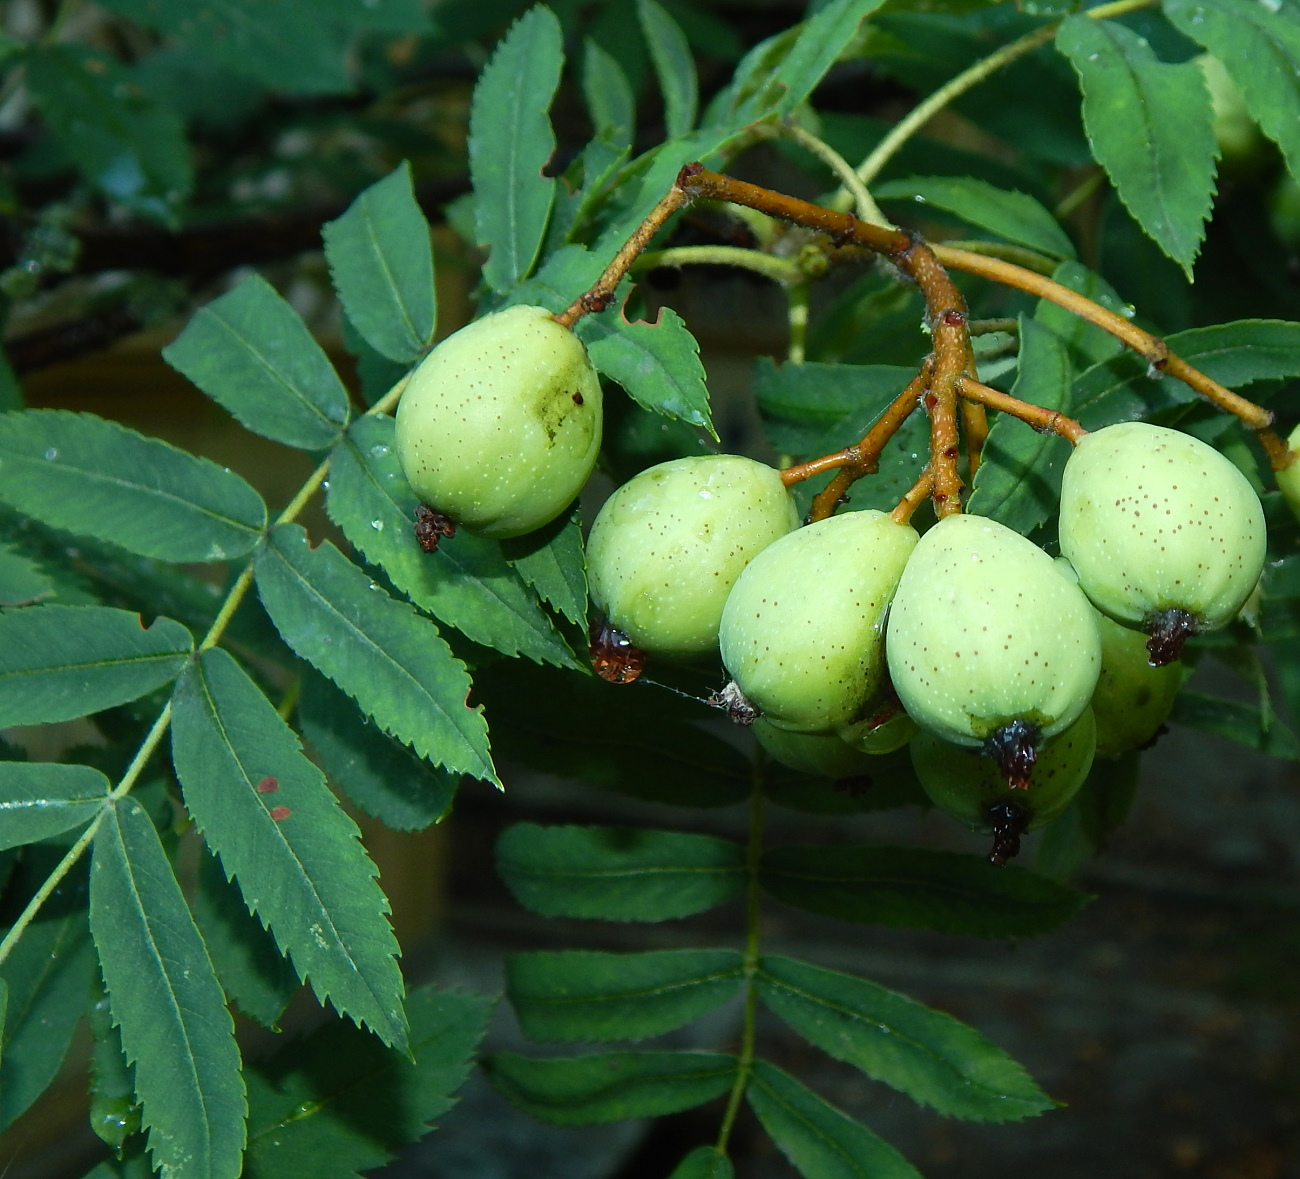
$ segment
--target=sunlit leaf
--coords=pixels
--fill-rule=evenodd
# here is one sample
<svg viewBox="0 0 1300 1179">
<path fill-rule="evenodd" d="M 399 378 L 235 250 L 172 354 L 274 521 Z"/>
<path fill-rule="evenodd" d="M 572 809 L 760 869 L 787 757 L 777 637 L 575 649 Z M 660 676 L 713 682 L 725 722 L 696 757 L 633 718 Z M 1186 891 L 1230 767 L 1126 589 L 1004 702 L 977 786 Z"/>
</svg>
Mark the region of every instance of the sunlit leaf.
<svg viewBox="0 0 1300 1179">
<path fill-rule="evenodd" d="M 0 762 L 0 850 L 48 838 L 90 821 L 104 803 L 110 787 L 107 778 L 100 772 L 88 766 L 51 763 Z"/>
</svg>

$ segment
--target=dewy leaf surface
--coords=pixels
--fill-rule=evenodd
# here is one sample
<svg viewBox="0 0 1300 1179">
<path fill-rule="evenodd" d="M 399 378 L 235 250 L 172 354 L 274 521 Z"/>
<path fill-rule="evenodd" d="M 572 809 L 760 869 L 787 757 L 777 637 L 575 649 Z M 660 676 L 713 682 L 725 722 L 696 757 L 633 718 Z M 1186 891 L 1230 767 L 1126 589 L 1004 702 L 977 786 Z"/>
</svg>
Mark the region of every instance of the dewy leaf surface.
<svg viewBox="0 0 1300 1179">
<path fill-rule="evenodd" d="M 180 673 L 193 647 L 190 633 L 171 619 L 159 618 L 146 631 L 136 613 L 104 607 L 45 605 L 0 612 L 0 727 L 68 720 L 133 700 L 169 682 Z"/>
<path fill-rule="evenodd" d="M 52 763 L 0 762 L 0 850 L 42 840 L 90 821 L 99 807 L 103 805 L 110 788 L 108 780 L 101 772 L 88 766 Z"/>
<path fill-rule="evenodd" d="M 763 1060 L 756 1061 L 746 1095 L 748 1102 L 769 1135 L 800 1173 L 810 1179 L 922 1179 L 921 1175 L 892 1146 L 777 1067 Z"/>
<path fill-rule="evenodd" d="M 488 752 L 487 727 L 481 710 L 466 704 L 471 684 L 463 664 L 454 658 L 431 621 L 419 617 L 410 606 L 392 599 L 330 543 L 311 549 L 305 531 L 297 525 L 280 525 L 256 556 L 257 587 L 264 605 L 287 644 L 352 697 L 384 729 L 436 764 L 492 782 L 498 781 Z"/>
<path fill-rule="evenodd" d="M 238 1179 L 245 1136 L 245 1097 L 233 1022 L 202 942 L 150 819 L 137 802 L 129 797 L 120 801 L 96 832 L 90 878 L 90 922 L 113 1012 L 128 1062 L 132 1064 L 153 1160 L 165 1173 L 209 1179 Z"/>
<path fill-rule="evenodd" d="M 498 543 L 463 532 L 439 545 L 435 553 L 424 553 L 415 538 L 412 525 L 419 500 L 406 479 L 397 458 L 392 417 L 371 414 L 356 420 L 333 453 L 327 509 L 350 542 L 373 564 L 382 566 L 394 583 L 418 607 L 454 627 L 474 641 L 512 655 L 523 654 L 536 661 L 577 668 L 576 659 L 535 597 L 507 562 Z"/>
<path fill-rule="evenodd" d="M 544 951 L 512 954 L 506 961 L 506 989 L 525 1036 L 543 1041 L 590 1041 L 637 1040 L 671 1031 L 720 1006 L 741 989 L 743 960 L 739 951 L 692 949 L 629 953 L 585 951 Z"/>
<path fill-rule="evenodd" d="M 318 768 L 304 756 L 296 737 L 252 680 L 226 652 L 214 648 L 189 667 L 177 685 L 173 703 L 172 756 L 188 810 L 210 848 L 237 882 L 247 903 L 317 995 L 354 1020 L 365 1023 L 387 1044 L 404 1047 L 403 985 L 396 961 L 398 946 L 387 920 L 388 902 L 376 880 L 377 870 L 360 843 L 360 831 L 339 805 Z"/>
<path fill-rule="evenodd" d="M 23 513 L 53 527 L 107 541 L 138 554 L 173 562 L 223 561 L 248 553 L 256 544 L 266 523 L 266 509 L 258 493 L 240 476 L 214 463 L 94 415 L 56 410 L 28 410 L 0 414 L 0 498 Z"/>
<path fill-rule="evenodd" d="M 547 111 L 559 82 L 564 59 L 562 31 L 558 19 L 544 5 L 534 6 L 512 26 L 479 76 L 471 108 L 469 152 L 475 203 L 478 244 L 490 248 L 482 276 L 492 290 L 505 292 L 527 276 L 537 258 L 554 199 L 556 181 L 542 174 L 556 144 Z"/>
<path fill-rule="evenodd" d="M 672 139 L 685 134 L 694 126 L 698 108 L 698 81 L 694 60 L 684 33 L 668 13 L 653 0 L 637 0 L 637 13 L 650 54 L 664 104 L 665 138 Z"/>
<path fill-rule="evenodd" d="M 233 290 L 199 309 L 175 341 L 162 350 L 163 358 L 252 431 L 294 447 L 317 451 L 331 445 L 349 420 L 348 394 L 325 354 L 295 310 L 261 277 L 253 274 Z"/>
<path fill-rule="evenodd" d="M 408 997 L 409 1054 L 383 1046 L 371 1035 L 341 1020 L 330 1021 L 249 1071 L 249 1142 L 243 1179 L 349 1179 L 389 1161 L 399 1148 L 425 1136 L 432 1122 L 450 1109 L 473 1064 L 475 1053 L 493 1009 L 490 998 L 425 987 L 414 990 Z"/>
<path fill-rule="evenodd" d="M 1212 128 L 1212 109 L 1202 70 L 1194 62 L 1162 63 L 1144 38 L 1118 22 L 1075 15 L 1065 18 L 1058 31 L 1055 45 L 1069 58 L 1079 76 L 1083 92 L 1083 119 L 1093 152 L 1110 177 L 1124 205 L 1160 248 L 1182 267 L 1190 282 L 1213 197 L 1217 149 Z"/>
<path fill-rule="evenodd" d="M 333 282 L 349 319 L 375 351 L 392 360 L 405 363 L 414 361 L 433 337 L 436 315 L 433 260 L 428 223 L 416 202 L 408 163 L 404 161 L 396 170 L 361 193 L 341 217 L 323 226 L 324 247 Z"/>
<path fill-rule="evenodd" d="M 497 841 L 497 871 L 520 905 L 545 917 L 594 918 L 617 921 L 662 921 L 684 917 L 720 905 L 740 893 L 744 886 L 744 849 L 733 841 L 699 834 L 634 828 L 562 826 L 549 828 L 522 822 L 507 829 Z"/>
<path fill-rule="evenodd" d="M 756 982 L 761 1000 L 809 1042 L 944 1115 L 980 1121 L 1012 1121 L 1039 1114 L 1053 1106 L 1018 1063 L 974 1029 L 945 1014 L 870 981 L 784 957 L 768 955 L 761 960 Z"/>
</svg>

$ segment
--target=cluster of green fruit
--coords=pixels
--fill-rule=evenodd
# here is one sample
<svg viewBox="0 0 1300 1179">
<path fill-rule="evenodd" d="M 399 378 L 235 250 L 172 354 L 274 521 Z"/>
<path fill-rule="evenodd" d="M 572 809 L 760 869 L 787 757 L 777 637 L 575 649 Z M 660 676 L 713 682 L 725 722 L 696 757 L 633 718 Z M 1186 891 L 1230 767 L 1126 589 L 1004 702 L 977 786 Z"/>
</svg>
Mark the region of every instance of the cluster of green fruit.
<svg viewBox="0 0 1300 1179">
<path fill-rule="evenodd" d="M 1084 436 L 1064 471 L 1059 526 L 1062 557 L 1054 560 L 1032 542 L 989 518 L 949 514 L 921 535 L 895 513 L 853 510 L 801 527 L 794 501 L 776 469 L 728 454 L 680 459 L 646 469 L 612 494 L 593 523 L 587 547 L 590 592 L 608 640 L 665 660 L 690 661 L 719 653 L 732 682 L 714 698 L 739 722 L 750 723 L 770 756 L 794 768 L 841 778 L 869 773 L 873 758 L 908 746 L 917 775 L 931 800 L 975 829 L 993 834 L 996 863 L 1016 853 L 1019 835 L 1057 816 L 1080 788 L 1096 755 L 1115 756 L 1149 742 L 1167 716 L 1183 676 L 1175 662 L 1188 635 L 1223 626 L 1238 614 L 1263 570 L 1265 527 L 1260 501 L 1242 473 L 1214 449 L 1187 434 L 1141 423 L 1123 423 Z M 431 507 L 479 534 L 505 538 L 539 527 L 567 507 L 592 470 L 600 440 L 600 386 L 579 341 L 539 308 L 514 308 L 479 321 L 441 345 L 415 374 L 398 413 L 399 454 L 413 487 Z"/>
</svg>

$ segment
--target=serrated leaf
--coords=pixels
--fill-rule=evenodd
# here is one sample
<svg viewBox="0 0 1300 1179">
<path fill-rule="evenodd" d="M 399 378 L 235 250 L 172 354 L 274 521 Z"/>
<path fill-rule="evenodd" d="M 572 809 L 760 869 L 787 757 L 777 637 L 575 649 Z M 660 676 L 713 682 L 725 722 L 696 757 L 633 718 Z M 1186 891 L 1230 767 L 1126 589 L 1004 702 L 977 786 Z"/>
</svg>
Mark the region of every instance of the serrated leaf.
<svg viewBox="0 0 1300 1179">
<path fill-rule="evenodd" d="M 421 829 L 444 819 L 450 811 L 461 776 L 433 766 L 385 734 L 361 713 L 355 703 L 325 678 L 309 671 L 304 675 L 298 713 L 303 736 L 318 756 L 330 780 L 345 792 L 353 803 L 391 828 L 404 831 Z"/>
<path fill-rule="evenodd" d="M 734 1179 L 734 1169 L 728 1156 L 713 1146 L 699 1146 L 684 1158 L 673 1171 L 669 1179 Z"/>
<path fill-rule="evenodd" d="M 663 921 L 684 917 L 723 904 L 744 890 L 744 849 L 733 841 L 705 835 L 634 828 L 565 826 L 547 827 L 520 822 L 504 831 L 496 845 L 496 869 L 520 905 L 545 917 L 595 918 L 618 921 Z"/>
<path fill-rule="evenodd" d="M 0 612 L 0 727 L 68 720 L 133 700 L 169 682 L 179 674 L 193 647 L 188 630 L 168 618 L 159 618 L 146 630 L 138 614 L 104 607 L 44 605 Z"/>
<path fill-rule="evenodd" d="M 501 544 L 463 532 L 439 545 L 435 553 L 425 553 L 414 537 L 413 522 L 420 501 L 408 483 L 397 458 L 392 417 L 369 414 L 355 421 L 333 453 L 327 509 L 350 542 L 374 565 L 382 566 L 394 583 L 415 605 L 456 628 L 472 640 L 510 655 L 523 654 L 534 660 L 576 668 L 576 660 L 549 618 L 502 555 Z"/>
<path fill-rule="evenodd" d="M 1175 333 L 1165 339 L 1171 350 L 1212 378 L 1228 387 L 1237 388 L 1252 382 L 1300 375 L 1300 323 L 1276 320 L 1243 320 Z M 1074 386 L 1074 414 L 1088 429 L 1149 416 L 1159 410 L 1195 400 L 1197 395 L 1180 381 L 1151 374 L 1145 361 L 1128 352 L 1082 372 Z"/>
<path fill-rule="evenodd" d="M 127 797 L 115 806 L 96 832 L 90 876 L 90 925 L 127 1061 L 134 1066 L 136 1089 L 154 1163 L 176 1175 L 200 1174 L 215 1179 L 235 1179 L 240 1173 L 246 1106 L 233 1024 L 202 942 L 150 819 L 134 799 Z"/>
<path fill-rule="evenodd" d="M 586 627 L 588 595 L 584 552 L 579 511 L 576 505 L 567 515 L 563 515 L 536 532 L 501 542 L 502 554 L 510 565 L 537 594 L 577 626 Z"/>
<path fill-rule="evenodd" d="M 986 516 L 1022 534 L 1027 535 L 1053 515 L 1058 504 L 1061 473 L 1073 447 L 1061 437 L 1040 433 L 1008 414 L 999 413 L 991 425 L 966 510 L 974 514 Z M 1023 401 L 1068 414 L 1073 374 L 1066 346 L 1049 328 L 1022 314 L 1019 319 L 1020 348 L 1017 375 L 1011 394 Z"/>
<path fill-rule="evenodd" d="M 1166 0 L 1161 9 L 1175 27 L 1216 55 L 1241 94 L 1251 115 L 1268 137 L 1278 143 L 1292 175 L 1300 178 L 1300 24 L 1293 15 L 1254 0 Z"/>
<path fill-rule="evenodd" d="M 85 1013 L 95 960 L 86 919 L 84 877 L 78 872 L 63 884 L 24 933 L 0 969 L 0 980 L 7 988 L 7 1008 L 0 1037 L 0 1131 L 6 1128 L 37 1099 L 59 1072 L 75 1029 Z M 37 888 L 65 850 L 59 847 L 58 855 L 38 856 L 27 866 L 32 876 L 31 889 Z"/>
<path fill-rule="evenodd" d="M 0 414 L 0 498 L 25 514 L 55 528 L 107 541 L 140 555 L 175 562 L 202 562 L 231 559 L 250 552 L 266 524 L 266 508 L 257 492 L 238 475 L 207 460 L 94 415 L 54 410 L 29 410 Z"/>
<path fill-rule="evenodd" d="M 349 419 L 349 404 L 346 390 L 324 352 L 293 308 L 259 275 L 251 275 L 231 291 L 199 309 L 179 337 L 162 351 L 163 358 L 250 430 L 299 449 L 318 450 L 332 445 Z"/>
<path fill-rule="evenodd" d="M 432 1122 L 450 1109 L 473 1064 L 474 1055 L 491 1015 L 492 1002 L 485 997 L 423 987 L 408 995 L 409 1054 L 384 1047 L 366 1033 L 342 1021 L 329 1022 L 248 1072 L 249 1100 L 249 1141 L 243 1179 L 347 1179 L 388 1162 L 399 1148 L 425 1136 Z"/>
<path fill-rule="evenodd" d="M 1212 108 L 1201 67 L 1191 62 L 1172 64 L 1160 61 L 1144 37 L 1117 22 L 1074 15 L 1061 22 L 1055 45 L 1069 58 L 1079 76 L 1083 92 L 1083 121 L 1095 157 L 1107 171 L 1124 205 L 1163 251 L 1181 266 L 1189 281 L 1213 198 L 1217 149 L 1212 128 Z"/>
<path fill-rule="evenodd" d="M 174 227 L 193 184 L 193 166 L 179 115 L 141 90 L 128 70 L 107 53 L 81 45 L 41 43 L 25 56 L 25 86 L 40 109 L 47 126 L 86 179 L 110 199 L 137 213 Z"/>
<path fill-rule="evenodd" d="M 801 1174 L 810 1179 L 921 1179 L 920 1174 L 892 1146 L 777 1067 L 765 1061 L 756 1060 L 745 1097 L 771 1138 Z"/>
<path fill-rule="evenodd" d="M 525 1036 L 535 1041 L 582 1041 L 638 1040 L 674 1030 L 715 1009 L 740 991 L 744 958 L 738 951 L 691 949 L 629 953 L 585 951 L 544 951 L 511 954 L 506 963 L 506 990 Z"/>
<path fill-rule="evenodd" d="M 662 690 L 615 685 L 591 677 L 521 665 L 496 664 L 476 672 L 475 699 L 482 700 L 493 719 L 494 742 L 501 754 L 545 774 L 578 778 L 596 786 L 634 797 L 677 805 L 708 807 L 730 805 L 747 797 L 752 789 L 749 763 L 733 746 L 689 723 L 706 718 L 688 703 L 669 702 Z"/>
<path fill-rule="evenodd" d="M 582 73 L 582 87 L 584 99 L 597 137 L 617 147 L 631 147 L 635 132 L 635 97 L 623 69 L 615 58 L 604 50 L 597 41 L 589 37 L 584 42 Z"/>
<path fill-rule="evenodd" d="M 760 960 L 756 984 L 760 999 L 809 1042 L 942 1114 L 977 1121 L 1014 1121 L 1041 1113 L 1053 1106 L 1019 1064 L 972 1027 L 876 983 L 785 957 L 766 956 Z"/>
<path fill-rule="evenodd" d="M 37 563 L 8 545 L 0 544 L 0 606 L 28 605 L 56 594 L 57 587 L 53 579 L 48 576 Z"/>
<path fill-rule="evenodd" d="M 776 366 L 770 359 L 760 358 L 755 365 L 755 397 L 773 445 L 783 452 L 798 456 L 825 453 L 819 449 L 830 435 L 843 436 L 840 447 L 856 442 L 890 403 L 905 389 L 916 370 L 900 366 L 811 363 Z"/>
<path fill-rule="evenodd" d="M 396 960 L 398 945 L 387 920 L 389 905 L 376 880 L 377 870 L 360 843 L 360 832 L 330 792 L 319 769 L 303 755 L 297 739 L 259 689 L 229 654 L 218 648 L 207 651 L 179 680 L 173 700 L 172 757 L 189 813 L 226 872 L 236 880 L 247 903 L 320 1000 L 374 1031 L 386 1044 L 404 1048 L 403 984 Z"/>
<path fill-rule="evenodd" d="M 1124 346 L 1115 336 L 1049 300 L 1040 299 L 1034 313 L 1034 320 L 1049 328 L 1069 346 L 1072 355 L 1077 355 L 1085 363 L 1098 363 L 1124 352 Z M 1105 279 L 1076 261 L 1064 261 L 1054 270 L 1051 277 L 1057 283 L 1085 296 L 1108 310 L 1127 317 L 1133 313 Z"/>
<path fill-rule="evenodd" d="M 100 979 L 96 978 L 93 985 L 88 1020 L 93 1042 L 91 1050 L 90 1125 L 98 1137 L 115 1151 L 120 1151 L 128 1138 L 140 1129 L 140 1110 L 136 1099 L 133 1073 L 125 1058 L 119 1030 L 113 1023 L 109 1001 Z"/>
<path fill-rule="evenodd" d="M 677 312 L 662 306 L 654 322 L 628 321 L 620 311 L 608 316 L 589 316 L 580 321 L 577 329 L 597 370 L 615 381 L 643 408 L 684 420 L 708 430 L 716 438 L 709 411 L 709 397 L 697 342 Z"/>
<path fill-rule="evenodd" d="M 205 850 L 201 855 L 191 907 L 223 990 L 243 1013 L 271 1030 L 278 1030 L 277 1021 L 300 986 L 298 976 L 290 962 L 282 956 L 270 934 L 250 912 L 238 885 L 227 878 L 215 856 Z"/>
<path fill-rule="evenodd" d="M 38 841 L 63 832 L 90 821 L 104 803 L 110 789 L 109 781 L 101 772 L 88 766 L 51 763 L 7 762 L 0 763 L 0 850 Z"/>
<path fill-rule="evenodd" d="M 762 886 L 778 900 L 804 910 L 849 921 L 927 929 L 995 938 L 1012 938 L 1049 932 L 1077 914 L 1091 898 L 1018 867 L 995 867 L 979 857 L 914 848 L 832 846 L 771 848 L 763 857 Z"/>
<path fill-rule="evenodd" d="M 556 1125 L 577 1125 L 665 1115 L 698 1106 L 726 1092 L 733 1084 L 738 1062 L 733 1056 L 702 1052 L 644 1051 L 570 1057 L 532 1058 L 511 1052 L 498 1052 L 484 1062 L 491 1083 L 516 1106 L 545 1123 Z"/>
<path fill-rule="evenodd" d="M 670 15 L 653 0 L 637 0 L 637 15 L 649 50 L 665 108 L 665 138 L 672 139 L 686 134 L 694 125 L 698 108 L 698 80 L 693 57 L 685 36 Z"/>
<path fill-rule="evenodd" d="M 1176 698 L 1169 720 L 1174 723 L 1211 733 L 1272 756 L 1289 760 L 1300 760 L 1300 742 L 1290 728 L 1275 718 L 1268 724 L 1258 708 L 1236 701 L 1212 697 L 1200 693 L 1183 691 Z"/>
<path fill-rule="evenodd" d="M 556 181 L 542 174 L 556 144 L 548 114 L 564 61 L 562 31 L 558 20 L 545 5 L 537 5 L 518 20 L 501 40 L 475 86 L 470 118 L 469 165 L 475 195 L 477 243 L 491 250 L 482 275 L 492 290 L 506 292 L 528 275 L 537 257 L 555 196 Z"/>
<path fill-rule="evenodd" d="M 909 199 L 923 206 L 931 206 L 958 215 L 963 221 L 997 235 L 1008 241 L 1060 258 L 1074 258 L 1075 251 L 1072 243 L 1053 215 L 1034 198 L 1018 191 L 1007 191 L 974 177 L 915 177 L 887 182 L 873 188 L 873 195 L 878 199 Z"/>
<path fill-rule="evenodd" d="M 394 361 L 409 363 L 417 359 L 433 337 L 436 319 L 436 293 L 428 223 L 415 200 L 409 164 L 405 161 L 393 172 L 361 193 L 342 216 L 322 227 L 324 246 L 334 284 L 349 320 L 373 348 Z"/>
<path fill-rule="evenodd" d="M 313 550 L 303 529 L 296 525 L 280 525 L 254 559 L 257 585 L 263 603 L 287 644 L 344 690 L 385 730 L 434 763 L 489 781 L 497 781 L 488 750 L 487 727 L 481 710 L 467 706 L 470 681 L 463 664 L 454 658 L 432 623 L 419 617 L 412 608 L 391 598 L 327 541 Z"/>
</svg>

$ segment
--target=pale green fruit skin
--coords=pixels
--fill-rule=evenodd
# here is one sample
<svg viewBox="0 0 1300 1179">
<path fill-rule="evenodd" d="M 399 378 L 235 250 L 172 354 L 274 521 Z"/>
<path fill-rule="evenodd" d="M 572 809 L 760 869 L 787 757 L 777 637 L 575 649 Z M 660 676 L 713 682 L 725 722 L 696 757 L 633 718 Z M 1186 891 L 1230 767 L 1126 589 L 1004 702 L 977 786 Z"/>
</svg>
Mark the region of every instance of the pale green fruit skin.
<svg viewBox="0 0 1300 1179">
<path fill-rule="evenodd" d="M 860 776 L 869 773 L 873 767 L 873 756 L 854 749 L 834 734 L 810 734 L 781 729 L 760 718 L 751 727 L 759 744 L 774 760 L 787 767 L 803 773 L 837 779 Z"/>
<path fill-rule="evenodd" d="M 524 535 L 551 521 L 572 503 L 593 469 L 601 443 L 602 397 L 599 380 L 582 343 L 542 307 L 514 306 L 478 320 L 443 340 L 415 370 L 398 406 L 395 431 L 397 454 L 408 481 L 421 500 L 470 532 L 495 539 Z"/>
<path fill-rule="evenodd" d="M 797 506 L 773 467 L 734 454 L 679 458 L 647 469 L 616 490 L 597 514 L 587 544 L 588 580 L 592 601 L 611 623 L 642 650 L 671 659 L 691 659 L 717 650 L 719 625 L 727 595 L 743 569 L 760 552 L 799 525 Z"/>
<path fill-rule="evenodd" d="M 740 574 L 725 606 L 719 635 L 723 663 L 747 699 L 775 726 L 805 732 L 822 732 L 853 719 L 879 686 L 883 671 L 884 619 L 903 568 L 919 539 L 912 526 L 895 522 L 885 513 L 873 510 L 840 514 L 796 530 L 767 548 Z"/>
<path fill-rule="evenodd" d="M 1265 557 L 1265 523 L 1261 503 L 1246 477 L 1227 459 L 1202 441 L 1177 431 L 1133 421 L 1105 428 L 1082 438 L 1071 455 L 1063 472 L 1059 533 L 1062 553 L 1077 571 L 1081 588 L 1097 608 L 1119 622 L 1139 628 L 1166 609 L 1190 612 L 1201 631 L 1220 628 L 1237 616 L 1259 578 Z"/>
<path fill-rule="evenodd" d="M 1169 716 L 1183 679 L 1183 668 L 1176 662 L 1159 667 L 1149 666 L 1145 635 L 1141 632 L 1122 626 L 1099 612 L 1096 616 L 1102 651 L 1101 671 L 1091 704 L 1096 722 L 1098 755 L 1113 758 L 1146 745 Z"/>
<path fill-rule="evenodd" d="M 987 816 L 990 807 L 1011 803 L 1029 812 L 1026 830 L 1033 830 L 1053 820 L 1073 799 L 1090 773 L 1096 747 L 1096 729 L 1091 710 L 1087 708 L 1072 725 L 1040 748 L 1027 789 L 1009 789 L 1004 775 L 992 759 L 923 732 L 910 745 L 913 766 L 925 792 L 935 805 L 974 830 L 987 834 L 994 830 Z"/>
<path fill-rule="evenodd" d="M 1300 459 L 1282 470 L 1275 473 L 1276 483 L 1293 514 L 1300 518 Z M 1300 448 L 1300 426 L 1297 426 L 1288 437 L 1287 446 L 1292 452 Z"/>
<path fill-rule="evenodd" d="M 919 733 L 919 726 L 906 712 L 900 711 L 883 723 L 872 727 L 869 720 L 848 723 L 837 727 L 836 731 L 840 738 L 852 747 L 864 753 L 877 756 L 893 752 L 908 744 Z"/>
<path fill-rule="evenodd" d="M 983 517 L 959 514 L 943 519 L 923 536 L 905 569 L 891 610 L 886 646 L 890 676 L 904 708 L 922 728 L 956 744 L 980 745 L 998 728 L 1018 719 L 1034 723 L 1043 737 L 1053 736 L 1075 722 L 1089 703 L 1100 669 L 1100 645 L 1091 605 L 1079 589 L 1042 550 L 1012 530 Z"/>
</svg>

